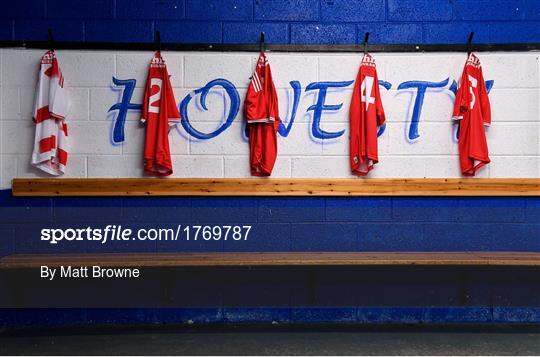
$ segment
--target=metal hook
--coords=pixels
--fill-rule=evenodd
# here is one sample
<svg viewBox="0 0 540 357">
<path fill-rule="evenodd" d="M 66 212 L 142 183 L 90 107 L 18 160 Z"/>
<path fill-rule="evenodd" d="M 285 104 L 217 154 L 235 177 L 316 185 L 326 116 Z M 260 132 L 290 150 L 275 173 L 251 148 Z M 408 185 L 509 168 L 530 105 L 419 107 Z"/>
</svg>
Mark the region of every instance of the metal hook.
<svg viewBox="0 0 540 357">
<path fill-rule="evenodd" d="M 260 51 L 262 55 L 265 51 L 265 34 L 266 33 L 262 32 L 260 34 Z"/>
<path fill-rule="evenodd" d="M 160 53 L 161 53 L 162 47 L 160 33 L 160 31 L 156 31 L 155 33 L 155 37 L 156 51 Z"/>
<path fill-rule="evenodd" d="M 54 38 L 53 33 L 51 28 L 48 28 L 48 35 L 49 49 L 54 52 L 54 45 L 53 47 L 54 42 Z"/>
<path fill-rule="evenodd" d="M 468 39 L 467 46 L 467 51 L 468 55 L 470 55 L 472 51 L 472 41 L 474 36 L 474 32 L 470 32 Z"/>
<path fill-rule="evenodd" d="M 368 42 L 370 33 L 368 32 L 365 33 L 364 42 L 364 55 L 366 55 L 368 51 L 367 50 L 368 46 Z"/>
</svg>

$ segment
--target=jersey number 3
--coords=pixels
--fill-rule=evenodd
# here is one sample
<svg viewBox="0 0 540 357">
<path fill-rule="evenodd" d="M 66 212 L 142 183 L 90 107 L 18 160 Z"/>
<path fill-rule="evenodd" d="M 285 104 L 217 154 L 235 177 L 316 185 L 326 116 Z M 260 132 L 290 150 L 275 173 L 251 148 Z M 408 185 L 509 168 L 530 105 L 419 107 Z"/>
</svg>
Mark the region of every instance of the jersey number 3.
<svg viewBox="0 0 540 357">
<path fill-rule="evenodd" d="M 473 88 L 477 88 L 478 83 L 477 79 L 473 77 L 470 75 L 468 75 L 468 78 L 470 82 L 471 86 L 469 87 L 469 91 L 471 96 L 470 109 L 471 111 L 474 107 L 475 103 L 476 100 Z"/>
</svg>

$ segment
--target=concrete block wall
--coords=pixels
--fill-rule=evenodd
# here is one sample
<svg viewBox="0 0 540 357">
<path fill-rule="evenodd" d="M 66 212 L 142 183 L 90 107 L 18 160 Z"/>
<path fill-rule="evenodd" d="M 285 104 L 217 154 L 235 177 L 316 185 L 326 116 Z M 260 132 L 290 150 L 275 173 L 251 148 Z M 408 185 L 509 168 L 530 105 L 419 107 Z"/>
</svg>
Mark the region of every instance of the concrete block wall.
<svg viewBox="0 0 540 357">
<path fill-rule="evenodd" d="M 369 177 L 460 177 L 457 145 L 451 115 L 454 98 L 451 85 L 460 78 L 466 55 L 453 53 L 421 54 L 376 54 L 379 78 L 387 87 L 381 86 L 382 99 L 387 117 L 386 131 L 379 137 L 380 162 Z M 360 59 L 359 54 L 268 53 L 278 92 L 283 129 L 279 136 L 279 153 L 273 177 L 351 177 L 348 160 L 348 113 L 353 85 Z M 202 140 L 188 128 L 180 125 L 169 133 L 174 166 L 174 177 L 249 177 L 249 148 L 242 111 L 243 100 L 257 56 L 250 53 L 192 53 L 164 52 L 178 106 L 192 97 L 186 107 L 186 118 L 193 129 L 211 136 Z M 68 118 L 71 150 L 66 177 L 141 177 L 145 129 L 138 124 L 139 110 L 127 110 L 123 142 L 113 139 L 113 129 L 119 122 L 119 110 L 110 110 L 126 93 L 126 86 L 113 84 L 113 78 L 133 81 L 134 88 L 130 103 L 141 104 L 151 52 L 59 51 L 57 55 L 73 100 L 72 111 Z M 490 96 L 494 124 L 486 130 L 492 163 L 479 172 L 478 177 L 540 177 L 540 153 L 539 149 L 540 111 L 538 98 L 540 89 L 539 53 L 480 53 L 486 80 L 492 81 Z M 41 50 L 4 49 L 0 52 L 1 68 L 0 157 L 1 188 L 9 188 L 11 178 L 47 176 L 30 166 L 30 154 L 33 148 L 34 125 L 31 120 L 33 100 Z M 399 89 L 401 84 L 410 81 L 435 83 L 438 87 L 428 89 L 424 97 L 417 129 L 419 137 L 410 136 L 412 115 L 418 94 L 416 89 Z M 328 89 L 324 105 L 343 104 L 338 111 L 323 110 L 317 126 L 314 107 L 319 102 L 322 91 L 308 87 L 328 82 L 334 87 Z M 201 107 L 200 94 L 193 93 L 214 80 L 221 80 L 230 89 L 217 85 L 211 88 L 206 100 L 207 111 Z M 318 129 L 337 134 L 335 138 L 321 138 Z M 299 100 L 295 107 L 295 89 Z"/>
<path fill-rule="evenodd" d="M 56 38 L 63 41 L 138 42 L 152 42 L 155 30 L 161 30 L 163 41 L 178 43 L 257 43 L 260 30 L 267 32 L 266 40 L 271 43 L 354 43 L 362 40 L 364 32 L 371 31 L 373 43 L 464 43 L 470 30 L 476 32 L 476 41 L 485 43 L 540 42 L 540 4 L 534 0 L 438 0 L 434 1 L 418 0 L 169 0 L 159 1 L 129 0 L 28 0 L 12 3 L 5 7 L 0 15 L 0 40 L 46 40 L 48 27 L 53 28 Z"/>
</svg>

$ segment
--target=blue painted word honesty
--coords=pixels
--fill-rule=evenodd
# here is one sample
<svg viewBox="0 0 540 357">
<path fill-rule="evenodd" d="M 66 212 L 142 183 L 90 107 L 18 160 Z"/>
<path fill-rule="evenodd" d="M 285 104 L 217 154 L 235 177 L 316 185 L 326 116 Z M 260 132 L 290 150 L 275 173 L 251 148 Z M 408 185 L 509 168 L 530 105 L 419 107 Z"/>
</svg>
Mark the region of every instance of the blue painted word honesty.
<svg viewBox="0 0 540 357">
<path fill-rule="evenodd" d="M 238 115 L 241 101 L 239 93 L 235 85 L 226 79 L 219 78 L 210 81 L 204 86 L 190 93 L 180 101 L 179 108 L 182 119 L 181 124 L 189 136 L 200 140 L 206 140 L 216 137 L 229 128 Z M 324 113 L 339 112 L 343 108 L 343 103 L 327 103 L 327 96 L 328 90 L 343 90 L 352 86 L 354 81 L 335 81 L 312 82 L 305 87 L 305 93 L 316 93 L 315 103 L 306 110 L 312 114 L 311 133 L 315 139 L 324 140 L 338 138 L 345 134 L 345 130 L 334 132 L 325 131 L 321 127 Z M 407 119 L 408 123 L 406 138 L 409 142 L 415 142 L 420 136 L 418 131 L 425 95 L 429 89 L 446 89 L 449 94 L 454 97 L 457 90 L 457 84 L 455 80 L 449 85 L 449 78 L 438 82 L 422 81 L 408 81 L 400 83 L 397 87 L 397 91 L 413 91 L 415 95 L 410 98 L 414 103 L 412 113 Z M 188 109 L 193 100 L 198 100 L 201 110 L 208 111 L 207 102 L 207 97 L 210 92 L 217 89 L 223 96 L 227 96 L 228 110 L 225 118 L 217 129 L 208 133 L 202 132 L 194 127 L 190 120 Z M 136 83 L 135 79 L 123 80 L 112 77 L 113 89 L 121 91 L 119 102 L 110 107 L 109 112 L 116 112 L 112 132 L 112 140 L 114 144 L 119 144 L 125 141 L 124 130 L 126 116 L 129 111 L 140 111 L 142 105 L 131 102 Z M 302 91 L 302 84 L 294 79 L 290 84 L 292 91 L 292 100 L 289 96 L 291 110 L 289 118 L 282 118 L 278 131 L 282 137 L 288 137 L 296 117 Z M 379 80 L 379 86 L 385 90 L 389 90 L 393 87 L 390 82 Z M 487 80 L 486 86 L 489 93 L 494 84 L 494 80 Z M 385 130 L 386 124 L 379 128 L 378 136 L 382 135 Z"/>
</svg>

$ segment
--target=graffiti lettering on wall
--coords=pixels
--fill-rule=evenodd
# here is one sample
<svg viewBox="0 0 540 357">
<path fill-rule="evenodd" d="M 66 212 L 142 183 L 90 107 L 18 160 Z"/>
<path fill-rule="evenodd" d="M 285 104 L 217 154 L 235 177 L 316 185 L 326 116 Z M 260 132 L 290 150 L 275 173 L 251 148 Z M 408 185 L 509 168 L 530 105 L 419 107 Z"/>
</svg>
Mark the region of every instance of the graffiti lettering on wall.
<svg viewBox="0 0 540 357">
<path fill-rule="evenodd" d="M 207 140 L 216 137 L 229 128 L 240 112 L 240 95 L 235 85 L 226 79 L 218 78 L 209 82 L 204 86 L 188 94 L 180 101 L 179 108 L 182 119 L 181 124 L 187 134 L 196 139 Z M 325 113 L 335 113 L 342 110 L 343 103 L 327 103 L 327 96 L 328 90 L 341 90 L 352 86 L 355 81 L 337 81 L 315 82 L 308 84 L 305 88 L 305 93 L 315 93 L 316 97 L 315 103 L 306 110 L 312 115 L 311 126 L 311 134 L 315 139 L 322 140 L 335 139 L 344 135 L 345 131 L 331 132 L 321 129 L 321 123 Z M 420 138 L 419 129 L 422 110 L 426 93 L 430 90 L 446 91 L 453 99 L 457 90 L 457 84 L 455 80 L 449 85 L 449 78 L 438 82 L 422 81 L 408 81 L 400 83 L 397 87 L 397 91 L 410 91 L 415 95 L 411 96 L 412 111 L 407 121 L 406 141 L 415 142 Z M 129 79 L 123 80 L 112 77 L 113 89 L 121 91 L 119 102 L 110 107 L 109 112 L 116 113 L 114 120 L 112 132 L 112 140 L 114 144 L 120 144 L 125 141 L 124 129 L 127 113 L 131 111 L 141 111 L 141 104 L 131 102 L 136 83 L 136 79 Z M 206 133 L 196 129 L 190 119 L 189 109 L 194 99 L 198 100 L 201 110 L 208 111 L 207 96 L 216 89 L 227 99 L 228 107 L 224 118 L 215 118 L 222 123 L 216 130 Z M 278 131 L 282 137 L 287 137 L 293 127 L 301 97 L 302 87 L 300 81 L 294 80 L 289 82 L 292 93 L 292 100 L 289 95 L 290 114 L 288 118 L 282 118 Z M 386 81 L 379 80 L 379 86 L 385 90 L 392 89 L 392 84 Z M 494 85 L 494 80 L 487 80 L 486 85 L 488 93 Z M 386 124 L 379 128 L 378 135 L 382 135 L 386 129 Z"/>
</svg>

